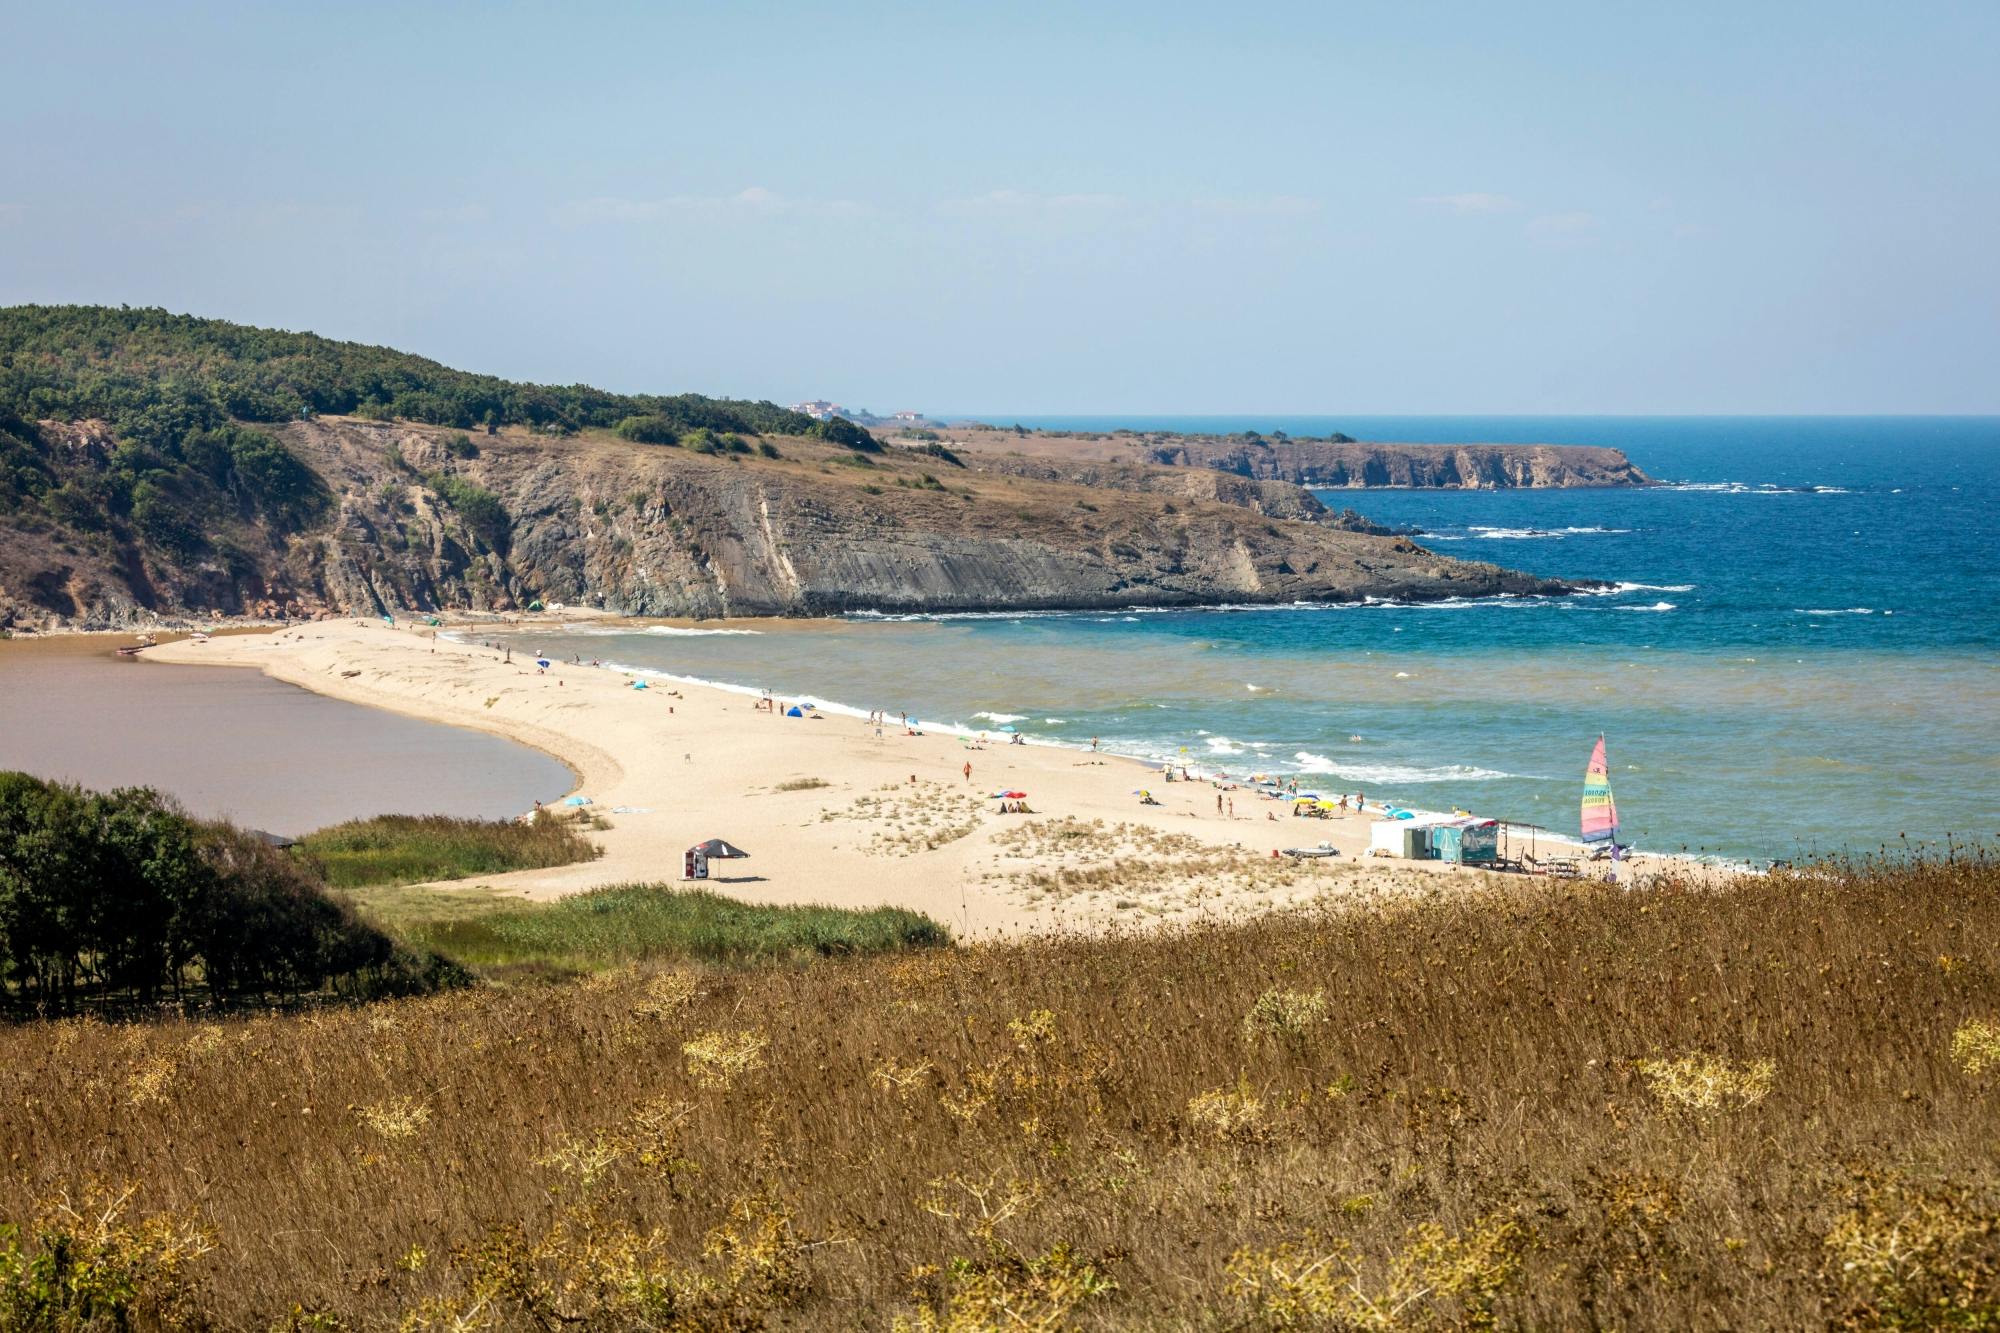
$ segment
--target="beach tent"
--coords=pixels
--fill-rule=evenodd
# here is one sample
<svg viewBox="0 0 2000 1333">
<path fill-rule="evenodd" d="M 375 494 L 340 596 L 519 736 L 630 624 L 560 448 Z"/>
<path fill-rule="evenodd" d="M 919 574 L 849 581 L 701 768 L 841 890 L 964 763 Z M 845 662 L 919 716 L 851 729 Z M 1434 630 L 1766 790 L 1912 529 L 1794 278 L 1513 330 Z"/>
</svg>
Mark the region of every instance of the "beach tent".
<svg viewBox="0 0 2000 1333">
<path fill-rule="evenodd" d="M 803 718 L 804 714 L 798 706 L 795 705 L 786 712 L 786 716 L 792 718 Z"/>
<path fill-rule="evenodd" d="M 720 839 L 710 839 L 685 850 L 684 857 L 683 880 L 703 880 L 709 878 L 708 863 L 714 859 L 739 859 L 748 857 L 748 853 Z"/>
<path fill-rule="evenodd" d="M 589 805 L 593 803 L 591 798 L 583 795 L 572 795 L 564 800 L 563 804 L 567 806 L 578 807 Z"/>
<path fill-rule="evenodd" d="M 1498 859 L 1498 821 L 1473 818 L 1463 818 L 1435 824 L 1430 831 L 1431 854 L 1438 859 L 1460 864 L 1489 864 Z"/>
</svg>

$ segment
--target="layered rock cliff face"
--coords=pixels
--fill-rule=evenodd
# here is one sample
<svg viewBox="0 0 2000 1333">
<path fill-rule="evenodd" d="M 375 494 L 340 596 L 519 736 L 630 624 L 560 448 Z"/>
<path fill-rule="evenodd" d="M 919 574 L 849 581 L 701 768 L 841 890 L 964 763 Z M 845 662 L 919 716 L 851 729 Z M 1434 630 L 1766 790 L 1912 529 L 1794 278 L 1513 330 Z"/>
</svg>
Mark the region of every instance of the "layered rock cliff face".
<svg viewBox="0 0 2000 1333">
<path fill-rule="evenodd" d="M 0 623 L 131 624 L 187 612 L 304 614 L 428 608 L 513 609 L 540 599 L 659 616 L 814 615 L 852 610 L 1081 608 L 1565 592 L 1567 584 L 1429 553 L 1406 538 L 1342 530 L 1303 492 L 1189 472 L 1184 490 L 1129 489 L 990 473 L 895 449 L 872 460 L 817 440 L 772 438 L 780 457 L 703 454 L 591 434 L 558 440 L 511 431 L 476 438 L 476 457 L 441 429 L 324 417 L 279 428 L 278 437 L 325 482 L 334 500 L 325 514 L 294 532 L 247 520 L 173 559 L 132 539 L 71 533 L 47 522 L 0 521 Z M 42 425 L 65 438 L 90 427 Z M 92 466 L 84 449 L 67 466 Z"/>
<path fill-rule="evenodd" d="M 1399 487 L 1474 489 L 1612 487 L 1648 485 L 1653 481 L 1620 451 L 1608 447 L 1488 444 L 1454 445 L 1375 443 L 1236 435 L 1211 436 L 1152 433 L 1069 434 L 1041 431 L 1019 433 L 987 427 L 955 427 L 944 435 L 951 445 L 977 466 L 1007 469 L 1035 466 L 1052 476 L 1090 467 L 1156 467 L 1220 473 L 1253 480 L 1328 488 Z"/>
<path fill-rule="evenodd" d="M 1652 481 L 1616 449 L 1576 446 L 1522 445 L 1421 445 L 1287 440 L 1184 439 L 1147 447 L 1148 458 L 1164 465 L 1215 469 L 1245 477 L 1284 481 L 1316 487 L 1409 487 L 1487 489 L 1530 487 L 1597 487 L 1647 485 Z"/>
</svg>

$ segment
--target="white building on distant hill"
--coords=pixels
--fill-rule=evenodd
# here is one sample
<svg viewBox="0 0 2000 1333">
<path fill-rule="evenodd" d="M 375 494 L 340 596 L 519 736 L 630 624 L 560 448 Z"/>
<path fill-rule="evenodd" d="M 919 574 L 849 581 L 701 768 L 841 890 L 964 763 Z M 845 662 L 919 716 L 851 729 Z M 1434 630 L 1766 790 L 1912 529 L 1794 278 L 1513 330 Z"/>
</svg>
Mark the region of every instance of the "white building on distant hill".
<svg viewBox="0 0 2000 1333">
<path fill-rule="evenodd" d="M 892 420 L 899 423 L 916 425 L 923 423 L 926 419 L 922 413 L 904 409 L 893 414 Z"/>
<path fill-rule="evenodd" d="M 839 404 L 824 400 L 812 400 L 793 404 L 790 410 L 805 414 L 817 420 L 827 420 L 835 417 L 848 415 L 848 410 Z"/>
</svg>

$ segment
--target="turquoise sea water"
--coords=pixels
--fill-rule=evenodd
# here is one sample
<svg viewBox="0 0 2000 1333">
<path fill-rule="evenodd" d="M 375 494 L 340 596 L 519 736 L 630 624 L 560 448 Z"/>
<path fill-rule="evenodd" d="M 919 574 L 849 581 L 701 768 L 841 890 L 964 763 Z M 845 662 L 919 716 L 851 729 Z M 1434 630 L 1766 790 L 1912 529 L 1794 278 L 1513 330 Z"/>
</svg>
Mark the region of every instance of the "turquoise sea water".
<svg viewBox="0 0 2000 1333">
<path fill-rule="evenodd" d="M 1582 443 L 1618 446 L 1665 486 L 1619 491 L 1338 491 L 1324 497 L 1382 521 L 1419 526 L 1435 550 L 1543 573 L 1611 580 L 1614 592 L 1579 598 L 1161 612 L 866 618 L 820 628 L 744 634 L 664 629 L 556 635 L 555 651 L 976 727 L 1008 722 L 1031 736 L 1218 766 L 1234 774 L 1272 771 L 1433 809 L 1461 806 L 1574 833 L 1582 768 L 1596 733 L 1606 732 L 1625 833 L 1641 846 L 1756 858 L 2000 834 L 2000 418 L 1048 418 L 1022 417 L 1027 425 L 1347 433 L 1374 440 Z"/>
</svg>

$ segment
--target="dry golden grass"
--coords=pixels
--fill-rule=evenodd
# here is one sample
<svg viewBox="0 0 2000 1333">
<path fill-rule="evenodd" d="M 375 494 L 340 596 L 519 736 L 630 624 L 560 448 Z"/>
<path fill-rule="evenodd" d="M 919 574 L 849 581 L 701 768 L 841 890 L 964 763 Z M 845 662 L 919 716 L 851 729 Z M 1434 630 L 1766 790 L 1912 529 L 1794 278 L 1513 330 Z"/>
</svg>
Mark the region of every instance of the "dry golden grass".
<svg viewBox="0 0 2000 1333">
<path fill-rule="evenodd" d="M 2000 1003 L 2000 866 L 1978 858 L 1953 864 L 1745 880 L 1726 893 L 1445 884 L 1419 900 L 1113 938 L 1072 938 L 758 971 L 635 970 L 554 987 L 464 993 L 284 1017 L 129 1028 L 77 1021 L 0 1030 L 0 1217 L 25 1229 L 0 1247 L 0 1294 L 55 1245 L 125 1282 L 135 1326 L 360 1329 L 1515 1327 L 1993 1327 L 2000 1318 L 2000 1066 L 1991 1059 Z"/>
</svg>

